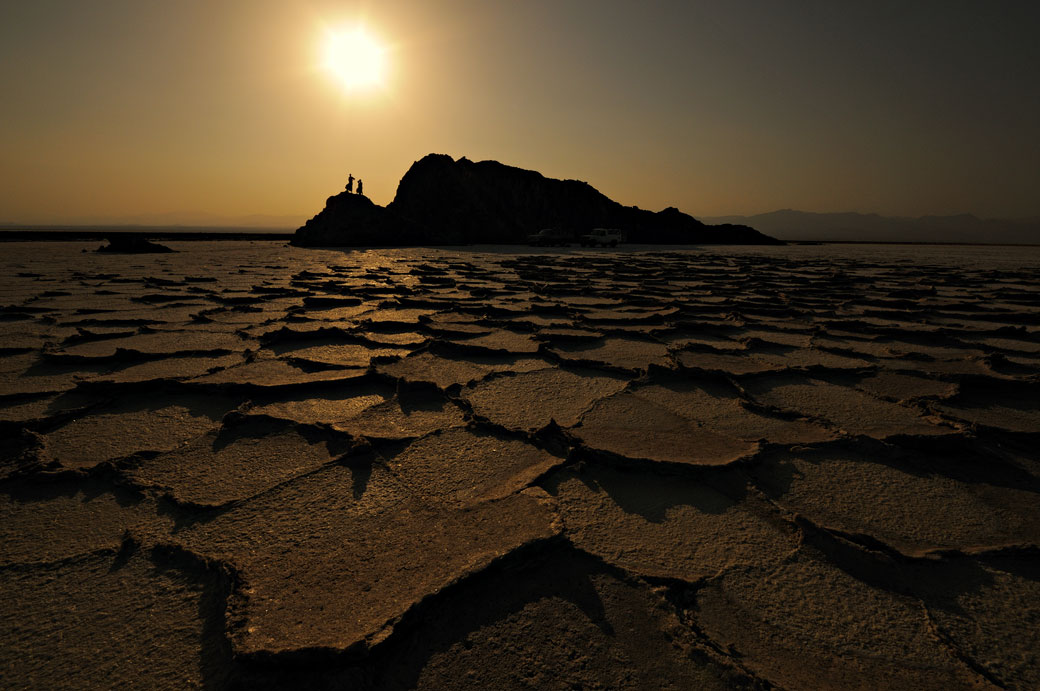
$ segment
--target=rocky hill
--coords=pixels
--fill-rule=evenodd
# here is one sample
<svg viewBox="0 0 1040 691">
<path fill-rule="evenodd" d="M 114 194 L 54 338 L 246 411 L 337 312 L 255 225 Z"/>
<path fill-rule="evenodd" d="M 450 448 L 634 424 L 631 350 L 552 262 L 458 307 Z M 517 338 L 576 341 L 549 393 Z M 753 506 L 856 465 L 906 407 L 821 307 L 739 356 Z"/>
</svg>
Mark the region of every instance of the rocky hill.
<svg viewBox="0 0 1040 691">
<path fill-rule="evenodd" d="M 749 224 L 783 240 L 879 242 L 983 243 L 1040 244 L 1040 219 L 999 219 L 981 218 L 968 214 L 948 216 L 890 217 L 875 214 L 847 213 L 815 213 L 786 209 L 750 216 L 730 216 L 705 219 L 709 222 Z"/>
<path fill-rule="evenodd" d="M 624 230 L 630 243 L 664 243 L 783 244 L 747 226 L 726 224 L 711 227 L 671 207 L 657 213 L 619 204 L 582 181 L 549 179 L 537 172 L 504 165 L 495 161 L 472 162 L 464 157 L 454 161 L 449 155 L 431 154 L 414 163 L 400 181 L 394 200 L 384 208 L 362 196 L 344 192 L 328 199 L 325 208 L 297 231 L 292 243 L 301 246 L 354 246 L 481 243 L 519 243 L 541 228 L 552 227 L 580 234 L 598 226 Z"/>
</svg>

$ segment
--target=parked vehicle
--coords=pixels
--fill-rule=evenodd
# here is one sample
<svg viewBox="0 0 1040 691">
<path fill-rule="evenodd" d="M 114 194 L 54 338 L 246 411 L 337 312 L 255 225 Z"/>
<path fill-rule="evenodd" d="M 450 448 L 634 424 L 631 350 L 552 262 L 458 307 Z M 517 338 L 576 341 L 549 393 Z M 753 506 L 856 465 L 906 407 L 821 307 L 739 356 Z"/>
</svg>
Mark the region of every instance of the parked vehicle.
<svg viewBox="0 0 1040 691">
<path fill-rule="evenodd" d="M 615 247 L 624 240 L 622 232 L 618 229 L 596 228 L 589 233 L 581 236 L 581 245 L 594 247 L 599 246 L 608 247 Z"/>
<path fill-rule="evenodd" d="M 528 236 L 528 244 L 532 246 L 569 246 L 574 237 L 568 232 L 551 228 L 545 228 L 534 234 Z"/>
</svg>

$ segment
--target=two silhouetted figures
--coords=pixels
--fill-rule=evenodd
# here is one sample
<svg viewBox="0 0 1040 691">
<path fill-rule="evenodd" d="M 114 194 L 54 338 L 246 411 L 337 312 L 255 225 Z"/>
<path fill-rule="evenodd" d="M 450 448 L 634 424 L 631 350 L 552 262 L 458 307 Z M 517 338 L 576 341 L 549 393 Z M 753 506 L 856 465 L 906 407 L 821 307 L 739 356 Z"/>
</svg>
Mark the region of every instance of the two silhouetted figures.
<svg viewBox="0 0 1040 691">
<path fill-rule="evenodd" d="M 348 193 L 353 193 L 354 179 L 353 175 L 349 173 L 348 177 L 348 181 L 345 188 Z M 357 184 L 357 195 L 363 195 L 363 181 L 360 179 L 358 179 Z"/>
</svg>

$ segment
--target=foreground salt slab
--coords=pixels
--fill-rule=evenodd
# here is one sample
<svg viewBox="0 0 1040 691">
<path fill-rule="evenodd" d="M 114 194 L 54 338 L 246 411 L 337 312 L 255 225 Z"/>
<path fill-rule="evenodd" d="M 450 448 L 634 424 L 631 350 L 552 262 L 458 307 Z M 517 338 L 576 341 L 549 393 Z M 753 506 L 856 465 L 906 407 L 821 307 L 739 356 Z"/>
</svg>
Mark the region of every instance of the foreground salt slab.
<svg viewBox="0 0 1040 691">
<path fill-rule="evenodd" d="M 530 430 L 540 429 L 552 422 L 565 427 L 571 427 L 578 423 L 582 415 L 597 401 L 624 388 L 628 379 L 585 369 L 574 370 L 555 368 L 548 368 L 496 377 L 476 385 L 464 394 L 476 413 L 496 423 L 513 429 Z"/>
<path fill-rule="evenodd" d="M 988 686 L 984 678 L 964 666 L 929 624 L 926 608 L 919 602 L 871 586 L 830 565 L 811 550 L 800 550 L 768 569 L 739 569 L 731 571 L 696 595 L 696 609 L 688 615 L 715 640 L 746 652 L 742 661 L 757 675 L 782 687 L 809 688 L 821 685 L 839 688 L 898 688 L 908 686 L 933 689 Z"/>
<path fill-rule="evenodd" d="M 765 501 L 749 497 L 739 475 L 719 476 L 716 481 L 717 487 L 698 478 L 597 468 L 580 473 L 565 471 L 552 476 L 550 490 L 557 500 L 561 517 L 574 544 L 616 566 L 647 577 L 677 579 L 691 583 L 720 574 L 733 567 L 771 564 L 783 558 L 798 545 L 798 532 L 774 517 Z"/>
<path fill-rule="evenodd" d="M 957 469 L 946 455 L 931 457 L 918 451 L 900 458 L 879 444 L 854 450 L 839 446 L 775 457 L 755 470 L 756 482 L 779 504 L 823 525 L 848 533 L 869 535 L 910 555 L 951 548 L 969 551 L 1040 542 L 1040 519 L 1035 512 L 1037 493 L 1014 486 L 993 472 L 988 483 L 971 476 L 971 465 L 978 469 L 1001 461 L 980 451 L 968 452 L 962 462 L 970 467 Z"/>
<path fill-rule="evenodd" d="M 7 597 L 21 603 L 19 610 L 6 609 L 0 616 L 0 635 L 6 668 L 33 685 L 48 688 L 198 688 L 228 684 L 231 657 L 221 630 L 220 584 L 213 575 L 161 550 L 143 551 L 130 547 L 127 551 L 90 553 L 60 562 L 0 570 L 0 582 Z"/>
<path fill-rule="evenodd" d="M 361 458 L 354 467 L 334 466 L 259 497 L 216 518 L 179 533 L 177 538 L 194 552 L 237 565 L 246 586 L 232 611 L 241 621 L 241 629 L 233 639 L 234 650 L 244 654 L 269 653 L 313 647 L 355 651 L 376 644 L 391 633 L 395 621 L 424 598 L 519 547 L 553 535 L 553 516 L 546 499 L 530 493 L 521 493 L 466 508 L 449 507 L 415 496 L 406 485 L 378 465 L 366 466 Z"/>
<path fill-rule="evenodd" d="M 171 450 L 219 426 L 221 417 L 236 405 L 232 399 L 194 395 L 176 395 L 157 397 L 140 395 L 123 397 L 112 405 L 97 408 L 93 414 L 77 417 L 46 435 L 47 452 L 51 458 L 69 468 L 88 468 L 103 462 L 128 456 L 140 452 L 154 452 Z"/>
</svg>

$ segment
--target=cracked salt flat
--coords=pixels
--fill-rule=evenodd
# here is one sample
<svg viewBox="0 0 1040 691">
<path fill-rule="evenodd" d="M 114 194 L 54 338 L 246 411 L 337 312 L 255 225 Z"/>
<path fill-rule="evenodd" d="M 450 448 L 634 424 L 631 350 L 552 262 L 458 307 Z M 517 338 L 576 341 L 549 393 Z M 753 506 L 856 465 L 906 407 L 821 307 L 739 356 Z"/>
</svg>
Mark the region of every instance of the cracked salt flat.
<svg viewBox="0 0 1040 691">
<path fill-rule="evenodd" d="M 492 248 L 343 251 L 302 250 L 273 243 L 174 243 L 181 253 L 123 263 L 73 243 L 9 243 L 0 295 L 0 513 L 3 517 L 0 579 L 6 584 L 0 657 L 13 683 L 41 682 L 56 687 L 132 678 L 153 687 L 515 688 L 556 684 L 617 688 L 863 685 L 1033 688 L 1040 682 L 1031 636 L 1040 625 L 1036 593 L 1040 428 L 1035 353 L 1040 347 L 1040 255 L 1032 251 L 836 247 L 736 248 L 547 252 Z M 100 654 L 60 631 L 87 631 L 108 652 Z"/>
</svg>

